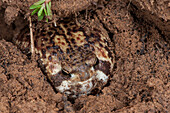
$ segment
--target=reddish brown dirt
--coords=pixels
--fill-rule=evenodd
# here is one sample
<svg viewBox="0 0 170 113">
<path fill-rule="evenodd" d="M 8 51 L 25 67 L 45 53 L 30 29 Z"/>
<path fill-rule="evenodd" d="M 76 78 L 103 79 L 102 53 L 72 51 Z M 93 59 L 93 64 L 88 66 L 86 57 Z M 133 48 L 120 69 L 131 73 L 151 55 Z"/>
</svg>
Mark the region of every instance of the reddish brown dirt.
<svg viewBox="0 0 170 113">
<path fill-rule="evenodd" d="M 95 95 L 82 96 L 74 100 L 64 101 L 62 94 L 56 93 L 39 67 L 37 62 L 29 60 L 17 47 L 10 42 L 20 31 L 28 23 L 25 18 L 29 13 L 29 6 L 34 2 L 30 0 L 22 1 L 24 0 L 16 0 L 11 2 L 7 0 L 0 0 L 0 113 L 12 113 L 14 112 L 19 113 L 46 112 L 44 113 L 67 112 L 71 108 L 70 112 L 85 113 L 94 113 L 98 112 L 103 113 L 115 112 L 120 113 L 137 112 L 135 113 L 144 112 L 154 112 L 168 113 L 170 110 L 170 96 L 169 51 L 169 46 L 168 27 L 169 17 L 167 17 L 167 7 L 163 10 L 158 11 L 159 2 L 151 8 L 144 7 L 140 8 L 141 3 L 136 2 L 113 0 L 114 1 L 94 0 L 90 2 L 84 0 L 83 5 L 81 0 L 70 1 L 64 0 L 60 3 L 57 1 L 53 1 L 53 4 L 57 4 L 63 8 L 58 11 L 56 7 L 53 9 L 57 18 L 62 18 L 77 13 L 77 20 L 80 21 L 79 17 L 87 17 L 86 20 L 99 20 L 100 22 L 107 31 L 115 46 L 114 52 L 116 56 L 116 62 L 114 69 L 113 76 L 101 92 Z M 143 0 L 142 4 L 147 4 L 148 1 Z M 164 13 L 164 18 L 159 15 Z M 68 8 L 69 4 L 72 10 Z M 154 8 L 158 8 L 155 11 Z M 153 19 L 149 19 L 150 16 Z"/>
</svg>

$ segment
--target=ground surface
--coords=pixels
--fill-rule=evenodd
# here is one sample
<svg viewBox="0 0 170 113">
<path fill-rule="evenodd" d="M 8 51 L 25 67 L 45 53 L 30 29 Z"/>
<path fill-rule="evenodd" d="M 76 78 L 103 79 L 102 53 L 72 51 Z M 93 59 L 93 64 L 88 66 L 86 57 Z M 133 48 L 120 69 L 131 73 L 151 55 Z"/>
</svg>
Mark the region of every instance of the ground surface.
<svg viewBox="0 0 170 113">
<path fill-rule="evenodd" d="M 89 112 L 100 112 L 104 113 L 115 112 L 154 112 L 170 112 L 170 74 L 168 73 L 170 69 L 169 54 L 169 21 L 170 23 L 168 4 L 169 4 L 166 0 L 155 3 L 156 2 L 142 0 L 141 2 L 135 1 L 131 2 L 125 1 L 120 2 L 119 0 L 106 1 L 102 0 L 101 1 L 95 0 L 90 1 L 82 0 L 69 0 L 54 1 L 53 5 L 59 7 L 52 7 L 56 18 L 60 18 L 67 17 L 76 13 L 78 21 L 80 21 L 79 17 L 86 17 L 86 20 L 90 21 L 94 21 L 98 20 L 108 32 L 110 37 L 114 43 L 115 48 L 114 52 L 116 56 L 116 63 L 114 67 L 113 77 L 111 78 L 109 82 L 99 94 L 93 95 L 83 96 L 72 101 L 63 102 L 62 96 L 60 93 L 56 93 L 38 66 L 38 62 L 29 60 L 17 47 L 10 42 L 28 22 L 26 21 L 29 11 L 28 7 L 33 3 L 31 0 L 16 0 L 11 2 L 10 0 L 0 0 L 0 113 L 16 112 L 17 113 L 30 113 L 35 112 L 41 113 L 46 112 L 50 113 L 61 112 L 67 112 L 67 107 L 72 107 L 73 108 L 72 112 L 78 112 L 82 113 Z M 66 106 L 67 103 L 71 104 Z"/>
</svg>

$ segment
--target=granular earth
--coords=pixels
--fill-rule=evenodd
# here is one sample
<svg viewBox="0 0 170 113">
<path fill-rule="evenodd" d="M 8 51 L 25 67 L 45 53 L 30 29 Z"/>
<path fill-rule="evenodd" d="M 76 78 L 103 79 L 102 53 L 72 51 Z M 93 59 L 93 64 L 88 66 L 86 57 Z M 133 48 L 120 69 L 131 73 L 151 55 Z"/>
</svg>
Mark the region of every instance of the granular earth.
<svg viewBox="0 0 170 113">
<path fill-rule="evenodd" d="M 94 113 L 98 112 L 103 113 L 108 113 L 112 112 L 121 113 L 131 113 L 133 112 L 138 113 L 140 112 L 159 113 L 157 112 L 166 113 L 170 112 L 170 76 L 169 72 L 170 68 L 169 56 L 170 20 L 170 6 L 167 0 L 161 0 L 156 2 L 151 0 L 143 0 L 139 2 L 138 1 L 124 0 L 121 1 L 117 0 L 90 0 L 92 1 L 84 0 L 66 0 L 52 1 L 52 6 L 55 20 L 62 19 L 73 16 L 78 22 L 86 20 L 89 21 L 99 21 L 107 31 L 115 46 L 114 52 L 116 57 L 116 62 L 114 68 L 113 75 L 107 85 L 99 92 L 77 98 L 73 100 L 69 99 L 64 101 L 63 95 L 55 91 L 44 74 L 42 72 L 36 60 L 31 60 L 14 45 L 11 40 L 20 33 L 21 29 L 28 25 L 27 18 L 30 13 L 29 6 L 37 1 L 27 0 L 16 0 L 12 1 L 8 0 L 0 0 L 0 113 L 43 113 L 68 112 L 70 107 L 70 112 L 83 113 Z M 36 20 L 36 16 L 32 16 L 33 20 Z"/>
</svg>

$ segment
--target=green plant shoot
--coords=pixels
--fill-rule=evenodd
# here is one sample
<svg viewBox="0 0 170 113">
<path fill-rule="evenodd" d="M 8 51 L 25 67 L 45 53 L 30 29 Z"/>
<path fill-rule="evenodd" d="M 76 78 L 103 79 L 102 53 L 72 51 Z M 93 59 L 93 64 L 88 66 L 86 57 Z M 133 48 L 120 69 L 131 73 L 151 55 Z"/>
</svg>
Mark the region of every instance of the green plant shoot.
<svg viewBox="0 0 170 113">
<path fill-rule="evenodd" d="M 38 20 L 41 21 L 44 17 L 45 16 L 46 16 L 46 20 L 48 23 L 48 19 L 52 19 L 51 3 L 51 0 L 39 0 L 39 1 L 35 3 L 31 6 L 30 5 L 30 9 L 34 9 L 32 13 L 30 14 L 33 15 L 34 15 L 36 12 L 38 16 Z"/>
</svg>

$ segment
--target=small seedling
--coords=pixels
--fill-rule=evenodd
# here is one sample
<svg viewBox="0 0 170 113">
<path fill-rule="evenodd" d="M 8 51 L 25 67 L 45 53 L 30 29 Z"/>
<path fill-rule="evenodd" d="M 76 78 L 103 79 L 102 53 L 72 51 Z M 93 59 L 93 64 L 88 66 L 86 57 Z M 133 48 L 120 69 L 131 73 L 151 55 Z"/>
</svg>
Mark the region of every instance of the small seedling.
<svg viewBox="0 0 170 113">
<path fill-rule="evenodd" d="M 34 15 L 36 12 L 38 16 L 38 20 L 41 21 L 44 17 L 45 16 L 46 16 L 46 20 L 48 23 L 48 19 L 52 19 L 51 3 L 51 0 L 39 0 L 39 1 L 35 3 L 31 6 L 30 5 L 30 9 L 34 9 L 34 11 L 30 14 L 33 15 Z"/>
</svg>

